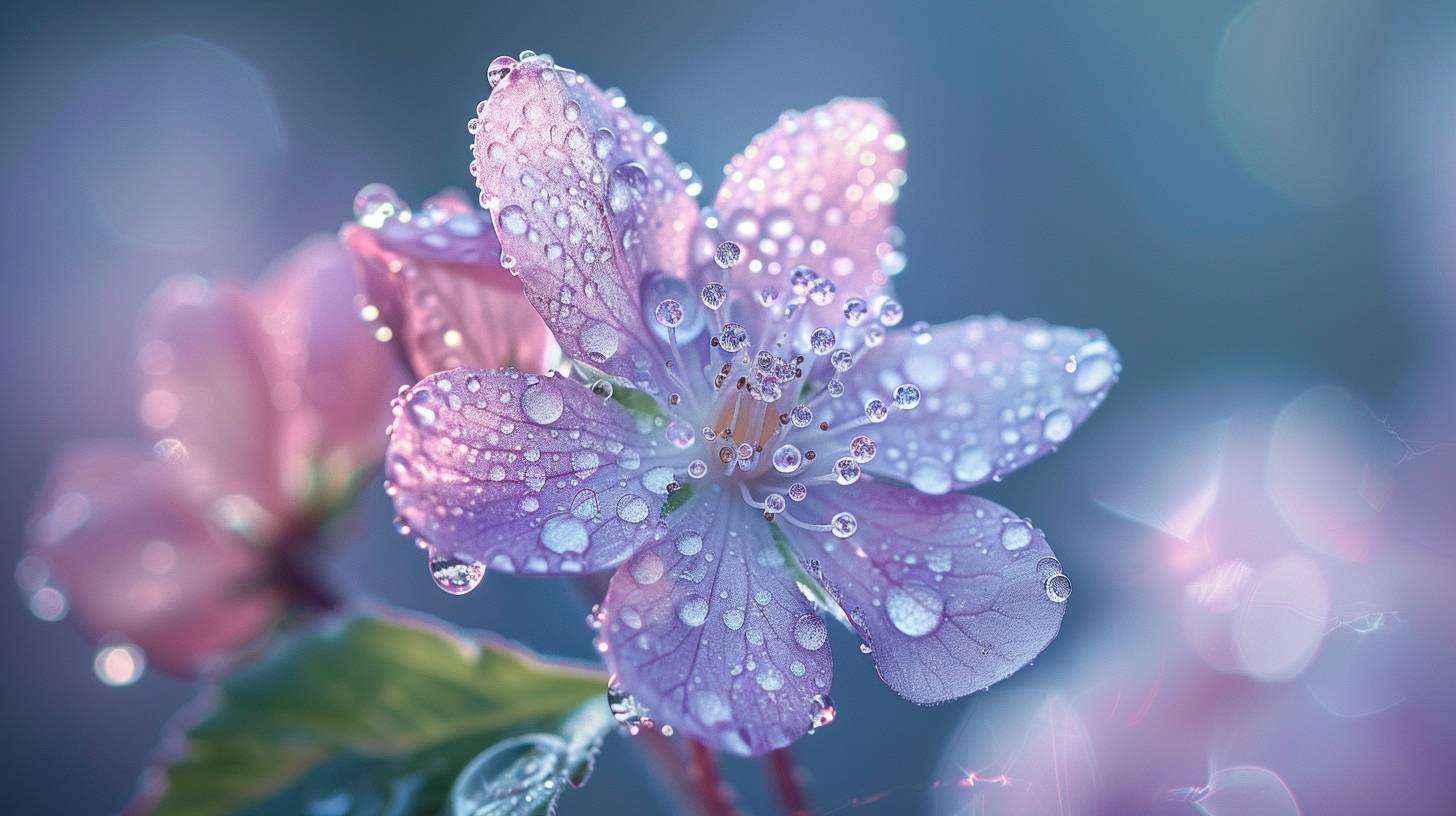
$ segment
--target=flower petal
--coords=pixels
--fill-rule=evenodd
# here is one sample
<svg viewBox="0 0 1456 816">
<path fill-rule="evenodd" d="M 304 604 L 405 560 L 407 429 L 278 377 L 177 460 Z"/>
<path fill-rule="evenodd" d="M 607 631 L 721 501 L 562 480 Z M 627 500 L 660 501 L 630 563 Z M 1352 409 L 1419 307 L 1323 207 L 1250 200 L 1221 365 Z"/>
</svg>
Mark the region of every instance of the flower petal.
<svg viewBox="0 0 1456 816">
<path fill-rule="evenodd" d="M 562 574 L 605 569 L 623 561 L 650 537 L 674 473 L 657 462 L 657 438 L 646 435 L 652 423 L 558 375 L 536 376 L 515 371 L 458 369 L 429 376 L 396 401 L 386 468 L 395 505 L 403 521 L 424 545 L 440 555 L 479 562 L 501 571 Z"/>
<path fill-rule="evenodd" d="M 999 317 L 972 318 L 928 329 L 891 332 L 881 346 L 871 349 L 844 375 L 845 396 L 831 402 L 819 413 L 843 430 L 838 436 L 868 435 L 877 442 L 878 454 L 862 467 L 865 472 L 908 482 L 923 492 L 937 494 L 961 490 L 1002 477 L 1055 449 L 1101 403 L 1120 372 L 1119 356 L 1100 332 L 1044 325 L 1041 321 L 1012 322 Z M 850 422 L 864 419 L 866 402 L 876 398 L 893 407 L 895 389 L 906 382 L 919 389 L 919 405 L 907 410 L 891 410 L 887 421 L 867 427 L 849 428 Z"/>
<path fill-rule="evenodd" d="M 528 297 L 568 355 L 651 389 L 664 357 L 643 309 L 653 309 L 662 296 L 645 303 L 642 288 L 660 289 L 659 273 L 679 282 L 687 273 L 689 240 L 699 212 L 667 154 L 656 140 L 659 132 L 579 75 L 536 57 L 517 63 L 481 106 L 476 129 L 474 169 L 483 200 L 492 209 L 506 264 L 522 277 Z M 678 283 L 678 300 L 697 296 L 689 285 Z"/>
<path fill-rule="evenodd" d="M 795 548 L 811 564 L 856 631 L 872 649 L 881 678 L 903 697 L 923 705 L 947 701 L 984 688 L 1016 672 L 1039 654 L 1058 632 L 1070 586 L 1039 530 L 991 501 L 963 494 L 929 496 L 907 488 L 862 479 L 850 486 L 810 493 L 803 510 L 827 518 L 849 508 L 857 520 L 857 530 L 845 540 L 827 533 L 791 532 Z"/>
<path fill-rule="evenodd" d="M 278 263 L 257 297 L 262 326 L 274 341 L 281 364 L 278 379 L 272 386 L 273 401 L 285 414 L 285 436 L 279 442 L 291 493 L 336 500 L 361 469 L 378 463 L 383 454 L 389 401 L 401 377 L 388 350 L 372 339 L 350 305 L 356 289 L 350 260 L 334 236 L 320 236 L 310 240 Z"/>
<path fill-rule="evenodd" d="M 667 533 L 615 572 L 605 601 L 607 657 L 620 685 L 646 706 L 652 716 L 678 730 L 735 753 L 757 754 L 787 745 L 810 728 L 817 707 L 826 704 L 833 672 L 825 623 L 803 596 L 761 515 L 722 487 L 710 486 L 669 517 Z"/>
<path fill-rule="evenodd" d="M 187 470 L 151 459 L 135 448 L 91 446 L 66 454 L 55 463 L 30 525 L 30 553 L 47 565 L 49 576 L 65 594 L 86 630 L 96 637 L 120 637 L 142 648 L 149 661 L 173 672 L 194 672 L 209 660 L 227 654 L 262 633 L 282 607 L 282 598 L 262 583 L 263 553 L 201 518 L 186 492 Z"/>
<path fill-rule="evenodd" d="M 905 141 L 894 119 L 872 102 L 853 99 L 839 99 L 804 113 L 785 113 L 773 128 L 755 137 L 749 147 L 732 159 L 715 203 L 722 237 L 736 242 L 744 249 L 740 263 L 729 276 L 734 289 L 747 294 L 769 285 L 788 293 L 788 272 L 805 264 L 838 287 L 834 304 L 813 306 L 803 325 L 839 325 L 843 320 L 835 316 L 845 297 L 866 297 L 890 293 L 889 275 L 898 273 L 904 264 L 893 223 L 893 204 L 904 181 Z M 825 315 L 815 323 L 815 312 Z"/>
<path fill-rule="evenodd" d="M 246 496 L 253 505 L 277 515 L 288 510 L 277 443 L 281 437 L 284 419 L 271 388 L 277 380 L 280 363 L 272 343 L 263 331 L 250 293 L 231 283 L 211 285 L 199 278 L 182 278 L 169 281 L 153 297 L 141 321 L 138 357 L 141 420 L 157 437 L 177 439 L 184 445 L 194 484 L 213 497 Z"/>
<path fill-rule="evenodd" d="M 354 260 L 363 293 L 360 312 L 379 324 L 375 336 L 398 343 L 417 380 L 435 372 L 460 367 L 487 368 L 514 365 L 530 371 L 544 371 L 552 366 L 558 351 L 547 327 L 533 311 L 525 308 L 522 285 L 500 266 L 500 245 L 486 213 L 474 209 L 458 192 L 448 191 L 428 200 L 420 213 L 410 213 L 401 202 L 389 208 L 389 217 L 367 210 L 358 223 L 345 225 L 339 234 Z M 371 184 L 368 194 L 398 200 L 389 188 Z"/>
</svg>

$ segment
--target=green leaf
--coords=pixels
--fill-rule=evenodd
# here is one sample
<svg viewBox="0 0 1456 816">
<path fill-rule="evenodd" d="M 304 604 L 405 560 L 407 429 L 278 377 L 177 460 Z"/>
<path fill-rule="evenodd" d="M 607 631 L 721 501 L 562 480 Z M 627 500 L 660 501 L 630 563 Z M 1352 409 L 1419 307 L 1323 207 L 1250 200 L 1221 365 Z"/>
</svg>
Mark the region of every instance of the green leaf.
<svg viewBox="0 0 1456 816">
<path fill-rule="evenodd" d="M 568 786 L 580 787 L 586 781 L 603 740 L 616 723 L 608 709 L 596 700 L 584 704 L 561 725 L 559 734 L 530 733 L 498 743 L 475 758 L 458 777 L 451 791 L 451 816 L 550 816 L 562 792 Z"/>
<path fill-rule="evenodd" d="M 658 401 L 650 393 L 633 387 L 620 378 L 606 373 L 588 364 L 573 360 L 572 364 L 583 379 L 594 381 L 604 381 L 612 385 L 612 391 L 609 399 L 617 402 L 632 412 L 656 419 L 665 419 L 666 415 Z"/>
<path fill-rule="evenodd" d="M 661 516 L 666 517 L 683 506 L 694 493 L 694 487 L 690 481 L 679 485 L 677 489 L 669 493 L 663 504 Z"/>
<path fill-rule="evenodd" d="M 225 679 L 214 692 L 210 707 L 184 731 L 182 751 L 162 768 L 162 787 L 153 804 L 156 814 L 433 814 L 441 812 L 453 780 L 470 760 L 490 745 L 524 733 L 557 730 L 572 712 L 585 704 L 606 711 L 604 675 L 572 665 L 540 660 L 500 641 L 469 639 L 435 622 L 375 614 L 336 621 L 288 640 L 269 655 Z"/>
</svg>

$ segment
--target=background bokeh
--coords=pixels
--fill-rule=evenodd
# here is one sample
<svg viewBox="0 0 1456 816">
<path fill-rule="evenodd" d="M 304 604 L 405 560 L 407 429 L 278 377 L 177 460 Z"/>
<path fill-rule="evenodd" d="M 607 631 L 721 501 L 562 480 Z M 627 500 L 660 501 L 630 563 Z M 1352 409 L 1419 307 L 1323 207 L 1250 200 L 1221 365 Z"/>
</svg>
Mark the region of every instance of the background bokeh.
<svg viewBox="0 0 1456 816">
<path fill-rule="evenodd" d="M 626 92 L 629 103 L 668 128 L 668 148 L 716 189 L 722 163 L 781 112 L 847 94 L 882 98 L 909 138 L 909 179 L 896 210 L 911 264 L 896 283 L 912 318 L 935 322 L 986 311 L 1104 329 L 1123 354 L 1123 382 L 1061 452 L 986 492 L 1042 527 L 1076 586 L 1061 635 L 1036 664 L 985 694 L 931 709 L 906 704 L 881 685 L 847 633 L 836 633 L 838 721 L 796 745 L 817 808 L 852 813 L 1191 813 L 1305 814 L 1450 812 L 1456 800 L 1452 585 L 1456 434 L 1456 6 L 1367 0 L 892 4 L 823 0 L 806 3 L 474 3 L 24 4 L 9 9 L 0 39 L 0 188 L 10 203 L 0 221 L 7 295 L 0 303 L 7 461 L 0 478 L 6 559 L 19 558 L 26 513 L 54 451 L 73 439 L 133 434 L 132 327 L 142 301 L 161 279 L 177 273 L 253 276 L 308 234 L 336 230 L 362 184 L 385 180 L 414 202 L 450 185 L 470 189 L 465 123 L 486 91 L 489 59 L 530 47 Z M 2 604 L 5 810 L 20 813 L 103 813 L 124 804 L 164 722 L 196 689 L 156 672 L 125 688 L 102 687 L 91 669 L 93 646 L 73 627 L 37 621 L 18 592 Z M 341 580 L 380 597 L 561 654 L 590 656 L 584 601 L 564 583 L 492 575 L 479 591 L 456 599 L 435 589 L 415 548 L 394 534 L 381 490 L 337 558 Z M 591 785 L 564 800 L 565 812 L 667 812 L 625 743 L 614 742 Z M 754 762 L 728 759 L 726 769 L 749 812 L 770 812 L 772 799 Z"/>
</svg>

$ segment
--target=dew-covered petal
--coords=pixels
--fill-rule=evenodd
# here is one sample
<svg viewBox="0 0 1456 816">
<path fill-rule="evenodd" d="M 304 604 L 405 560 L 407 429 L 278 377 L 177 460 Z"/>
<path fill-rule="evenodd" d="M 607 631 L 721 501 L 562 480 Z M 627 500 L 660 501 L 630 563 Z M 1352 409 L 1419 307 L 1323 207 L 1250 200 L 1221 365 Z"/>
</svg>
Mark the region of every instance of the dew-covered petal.
<svg viewBox="0 0 1456 816">
<path fill-rule="evenodd" d="M 962 494 L 931 496 L 907 488 L 863 479 L 851 486 L 811 492 L 799 516 L 818 519 L 848 510 L 858 523 L 849 538 L 788 528 L 800 558 L 816 561 L 822 582 L 873 654 L 880 675 L 889 686 L 914 703 L 933 704 L 963 696 L 1006 678 L 1036 657 L 1058 632 L 1071 586 L 1042 535 L 1031 524 L 989 500 Z"/>
<path fill-rule="evenodd" d="M 656 273 L 686 276 L 689 236 L 697 221 L 697 207 L 659 141 L 659 130 L 592 85 L 583 75 L 556 67 L 539 56 L 516 64 L 481 105 L 476 129 L 474 170 L 483 201 L 491 209 L 504 254 L 502 261 L 522 278 L 530 302 L 550 326 L 566 354 L 610 373 L 650 387 L 663 357 L 652 328 L 644 319 L 644 288 Z"/>
<path fill-rule="evenodd" d="M 278 446 L 285 420 L 272 392 L 281 367 L 273 344 L 263 329 L 251 293 L 231 283 L 211 284 L 197 277 L 170 280 L 153 296 L 141 320 L 138 353 L 139 414 L 142 422 L 157 439 L 177 440 L 192 472 L 192 483 L 200 492 L 254 509 L 259 524 L 270 524 L 269 513 L 275 517 L 288 510 Z"/>
<path fill-rule="evenodd" d="M 803 325 L 839 325 L 843 301 L 851 296 L 868 299 L 891 292 L 890 278 L 904 266 L 899 235 L 893 224 L 893 206 L 904 180 L 905 140 L 893 118 L 876 104 L 865 100 L 839 99 L 804 113 L 788 112 L 769 130 L 757 135 L 743 153 L 733 157 L 716 200 L 720 237 L 742 246 L 742 258 L 729 277 L 734 289 L 745 294 L 770 285 L 789 295 L 791 270 L 803 264 L 835 285 L 835 300 L 822 306 L 812 302 Z"/>
<path fill-rule="evenodd" d="M 41 562 L 46 584 L 60 590 L 86 631 L 98 638 L 117 639 L 139 646 L 149 662 L 180 674 L 195 671 L 211 659 L 227 654 L 262 633 L 282 607 L 282 598 L 262 581 L 263 552 L 208 522 L 186 494 L 187 469 L 154 460 L 133 446 L 84 447 L 58 458 L 38 501 L 29 526 L 29 554 Z"/>
<path fill-rule="evenodd" d="M 862 467 L 865 472 L 909 483 L 925 493 L 939 494 L 961 490 L 1002 477 L 1054 450 L 1098 407 L 1121 372 L 1117 352 L 1100 332 L 1048 325 L 1038 321 L 1009 321 L 999 317 L 974 317 L 930 328 L 918 327 L 890 332 L 882 345 L 872 348 L 841 377 L 846 386 L 844 396 L 829 401 L 821 412 L 838 429 L 846 447 L 850 437 L 863 432 L 876 440 L 877 454 Z M 855 430 L 849 424 L 864 417 L 866 404 L 875 398 L 892 407 L 885 421 Z M 896 409 L 895 390 L 906 383 L 916 386 L 917 405 Z"/>
<path fill-rule="evenodd" d="M 833 669 L 825 623 L 801 592 L 762 515 L 724 487 L 707 486 L 669 517 L 665 533 L 615 572 L 604 604 L 607 659 L 621 686 L 643 704 L 654 719 L 721 749 L 740 754 L 758 754 L 786 745 L 810 729 L 816 712 L 826 705 Z"/>
<path fill-rule="evenodd" d="M 274 405 L 284 413 L 284 433 L 278 442 L 289 492 L 301 500 L 321 499 L 332 505 L 363 468 L 377 465 L 383 454 L 385 439 L 380 430 L 388 422 L 388 402 L 402 377 L 388 349 L 370 337 L 370 329 L 360 321 L 351 305 L 356 287 L 350 260 L 334 236 L 313 238 L 284 259 L 272 271 L 257 298 L 263 329 L 274 341 L 280 364 L 271 392 Z"/>
<path fill-rule="evenodd" d="M 440 556 L 472 561 L 506 572 L 563 574 L 601 570 L 622 562 L 653 534 L 673 473 L 660 463 L 650 421 L 596 395 L 582 385 L 555 375 L 537 376 L 513 370 L 458 369 L 429 376 L 396 400 L 385 473 L 403 526 Z"/>
<path fill-rule="evenodd" d="M 524 289 L 500 264 L 500 246 L 487 213 L 474 208 L 456 191 L 447 191 L 427 201 L 419 212 L 410 212 L 386 186 L 372 185 L 361 192 L 358 222 L 344 226 L 340 235 L 354 261 L 363 295 L 357 300 L 360 314 L 372 323 L 376 339 L 396 343 L 417 379 L 435 372 L 460 367 L 486 368 L 513 365 L 529 371 L 543 371 L 552 366 L 558 352 L 549 331 L 534 310 L 524 307 Z"/>
</svg>

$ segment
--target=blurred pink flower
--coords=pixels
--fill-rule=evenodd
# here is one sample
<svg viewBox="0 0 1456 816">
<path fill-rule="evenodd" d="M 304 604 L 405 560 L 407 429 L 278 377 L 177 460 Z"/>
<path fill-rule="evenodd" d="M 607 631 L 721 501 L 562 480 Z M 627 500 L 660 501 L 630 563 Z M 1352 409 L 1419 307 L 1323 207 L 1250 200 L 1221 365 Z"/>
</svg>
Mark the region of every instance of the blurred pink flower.
<svg viewBox="0 0 1456 816">
<path fill-rule="evenodd" d="M 561 355 L 544 321 L 525 303 L 522 283 L 501 266 L 501 247 L 488 214 L 472 206 L 458 191 L 446 191 L 426 201 L 420 212 L 412 212 L 387 185 L 373 184 L 362 189 L 355 200 L 356 223 L 345 225 L 339 235 L 354 260 L 362 294 L 358 297 L 361 315 L 376 324 L 375 337 L 395 344 L 416 379 L 453 368 L 515 366 L 535 373 L 551 368 Z"/>
<path fill-rule="evenodd" d="M 327 599 L 300 566 L 315 553 L 319 530 L 350 499 L 358 482 L 382 457 L 388 396 L 399 375 L 384 349 L 349 309 L 353 284 L 348 258 L 334 239 L 314 238 L 286 257 L 256 286 L 185 278 L 168 282 L 154 295 L 141 320 L 137 353 L 140 419 L 154 443 L 87 443 L 58 459 L 41 494 L 29 530 L 29 553 L 19 571 L 23 588 L 50 598 L 41 616 L 56 619 L 70 603 L 85 630 L 100 638 L 135 643 L 153 663 L 175 672 L 190 672 L 256 638 L 291 603 L 322 605 Z"/>
</svg>

